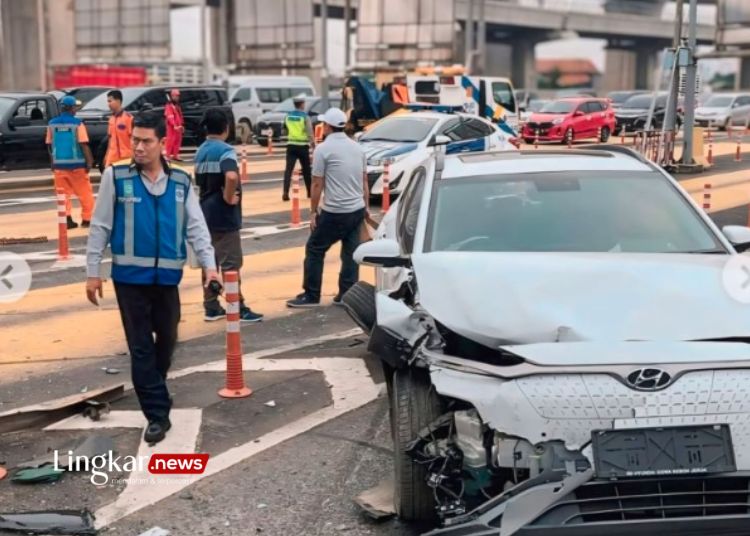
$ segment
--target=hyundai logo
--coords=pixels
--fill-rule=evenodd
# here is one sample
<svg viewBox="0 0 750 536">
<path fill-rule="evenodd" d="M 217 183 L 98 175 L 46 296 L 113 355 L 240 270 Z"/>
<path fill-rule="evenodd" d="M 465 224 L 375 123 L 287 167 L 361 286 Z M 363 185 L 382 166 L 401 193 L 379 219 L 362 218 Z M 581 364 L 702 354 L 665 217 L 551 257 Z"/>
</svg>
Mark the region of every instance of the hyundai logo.
<svg viewBox="0 0 750 536">
<path fill-rule="evenodd" d="M 671 380 L 671 375 L 662 370 L 654 368 L 642 368 L 634 371 L 627 376 L 627 383 L 632 387 L 639 390 L 643 390 L 654 391 L 659 390 L 667 386 Z"/>
</svg>

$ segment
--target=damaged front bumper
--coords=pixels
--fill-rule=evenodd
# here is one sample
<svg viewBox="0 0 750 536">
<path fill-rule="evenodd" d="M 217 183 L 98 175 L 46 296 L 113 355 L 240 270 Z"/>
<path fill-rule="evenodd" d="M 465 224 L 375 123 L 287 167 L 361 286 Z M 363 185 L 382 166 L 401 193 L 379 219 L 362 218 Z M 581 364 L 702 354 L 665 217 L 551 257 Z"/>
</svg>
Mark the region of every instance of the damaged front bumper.
<svg viewBox="0 0 750 536">
<path fill-rule="evenodd" d="M 512 494 L 508 493 L 492 499 L 466 515 L 449 520 L 445 527 L 429 532 L 428 536 L 579 536 L 617 536 L 678 534 L 682 536 L 703 536 L 711 533 L 726 536 L 746 536 L 750 515 L 750 472 L 740 472 L 724 475 L 608 481 L 594 479 L 591 470 L 574 475 L 559 475 Z"/>
</svg>

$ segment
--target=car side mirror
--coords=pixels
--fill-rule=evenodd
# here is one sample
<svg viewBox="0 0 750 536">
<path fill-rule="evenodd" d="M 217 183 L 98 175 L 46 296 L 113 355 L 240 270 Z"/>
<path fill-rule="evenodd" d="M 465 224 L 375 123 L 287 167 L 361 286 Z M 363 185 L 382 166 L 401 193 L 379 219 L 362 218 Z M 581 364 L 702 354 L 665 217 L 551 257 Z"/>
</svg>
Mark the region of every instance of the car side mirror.
<svg viewBox="0 0 750 536">
<path fill-rule="evenodd" d="M 730 225 L 722 228 L 722 232 L 732 245 L 737 252 L 744 252 L 750 250 L 750 227 Z"/>
<path fill-rule="evenodd" d="M 31 126 L 31 118 L 23 116 L 25 117 L 16 117 L 12 118 L 9 122 L 9 126 L 14 128 L 19 127 L 26 127 Z"/>
<path fill-rule="evenodd" d="M 434 135 L 427 145 L 429 147 L 433 147 L 447 145 L 451 143 L 451 139 L 445 135 Z"/>
<path fill-rule="evenodd" d="M 354 252 L 354 260 L 361 265 L 385 268 L 404 267 L 410 266 L 410 260 L 406 257 L 402 256 L 399 245 L 395 240 L 389 239 L 378 239 L 361 244 Z"/>
<path fill-rule="evenodd" d="M 579 110 L 576 110 L 574 114 L 574 117 L 581 117 L 585 115 L 583 111 Z"/>
</svg>

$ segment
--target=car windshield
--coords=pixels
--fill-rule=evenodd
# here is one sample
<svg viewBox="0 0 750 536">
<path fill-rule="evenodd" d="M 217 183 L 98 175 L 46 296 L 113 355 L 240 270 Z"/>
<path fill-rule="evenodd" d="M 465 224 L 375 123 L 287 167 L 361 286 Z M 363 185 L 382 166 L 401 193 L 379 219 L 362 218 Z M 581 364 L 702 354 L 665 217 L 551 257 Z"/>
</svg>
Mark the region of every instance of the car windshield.
<svg viewBox="0 0 750 536">
<path fill-rule="evenodd" d="M 383 121 L 360 138 L 361 142 L 376 141 L 413 142 L 419 142 L 425 139 L 437 122 L 438 119 L 422 117 L 395 117 Z"/>
<path fill-rule="evenodd" d="M 109 110 L 107 100 L 107 92 L 105 92 L 100 94 L 83 106 L 82 110 L 103 111 Z M 123 107 L 128 107 L 130 104 L 144 93 L 144 89 L 129 88 L 125 88 L 121 90 L 123 94 Z"/>
<path fill-rule="evenodd" d="M 295 110 L 294 101 L 293 97 L 285 100 L 272 109 L 275 112 L 290 112 Z"/>
<path fill-rule="evenodd" d="M 13 106 L 16 101 L 15 99 L 6 97 L 0 97 L 0 117 L 3 117 Z"/>
<path fill-rule="evenodd" d="M 707 101 L 704 106 L 707 107 L 720 107 L 725 108 L 730 106 L 734 100 L 734 96 L 712 96 Z"/>
<path fill-rule="evenodd" d="M 540 111 L 541 113 L 560 114 L 566 114 L 572 112 L 576 105 L 576 104 L 571 102 L 565 101 L 555 101 L 544 105 Z"/>
<path fill-rule="evenodd" d="M 622 103 L 626 101 L 633 96 L 633 92 L 623 91 L 616 91 L 608 94 L 607 97 L 612 100 L 613 103 L 618 104 Z"/>
<path fill-rule="evenodd" d="M 529 102 L 528 107 L 528 111 L 535 112 L 537 112 L 541 110 L 547 103 L 546 101 L 540 100 L 533 100 Z"/>
<path fill-rule="evenodd" d="M 650 108 L 653 99 L 653 95 L 641 95 L 637 96 L 634 96 L 629 99 L 623 104 L 622 108 L 637 109 L 646 109 Z M 665 106 L 666 102 L 666 96 L 658 96 L 656 100 L 656 107 L 661 107 Z"/>
<path fill-rule="evenodd" d="M 661 174 L 654 172 L 554 172 L 469 179 L 439 181 L 425 251 L 520 252 L 618 252 L 641 253 L 726 253 L 725 249 L 692 207 Z"/>
</svg>

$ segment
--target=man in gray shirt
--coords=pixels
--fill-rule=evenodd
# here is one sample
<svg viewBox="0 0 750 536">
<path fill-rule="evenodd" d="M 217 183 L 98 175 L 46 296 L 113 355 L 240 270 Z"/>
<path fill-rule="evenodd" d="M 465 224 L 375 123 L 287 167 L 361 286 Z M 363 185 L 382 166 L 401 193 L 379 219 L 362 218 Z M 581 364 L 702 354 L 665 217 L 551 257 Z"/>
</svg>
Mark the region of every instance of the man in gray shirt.
<svg viewBox="0 0 750 536">
<path fill-rule="evenodd" d="M 287 306 L 293 308 L 319 307 L 325 255 L 332 245 L 341 240 L 341 269 L 339 277 L 339 290 L 334 299 L 334 304 L 340 304 L 343 294 L 359 279 L 359 268 L 352 256 L 359 243 L 360 228 L 366 216 L 369 203 L 369 191 L 366 173 L 366 157 L 360 146 L 345 135 L 346 116 L 339 108 L 330 108 L 321 118 L 324 125 L 325 141 L 316 148 L 313 160 L 311 202 L 311 234 L 307 242 L 304 269 L 303 292 L 293 299 L 287 301 Z"/>
<path fill-rule="evenodd" d="M 170 420 L 171 398 L 167 389 L 166 380 L 176 342 L 180 311 L 178 287 L 186 257 L 186 243 L 190 243 L 206 273 L 207 283 L 219 282 L 210 235 L 189 175 L 181 169 L 171 167 L 161 156 L 165 141 L 165 124 L 159 116 L 141 116 L 135 120 L 132 137 L 134 153 L 133 163 L 117 164 L 106 169 L 102 178 L 87 244 L 87 297 L 95 306 L 103 295 L 103 286 L 100 268 L 105 250 L 109 244 L 112 254 L 112 278 L 131 357 L 133 385 L 148 424 L 143 438 L 148 444 L 161 441 L 171 426 Z"/>
</svg>

